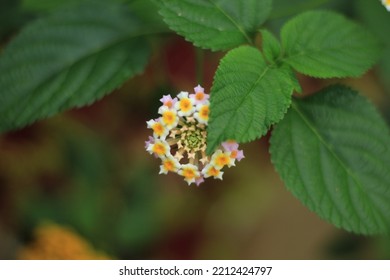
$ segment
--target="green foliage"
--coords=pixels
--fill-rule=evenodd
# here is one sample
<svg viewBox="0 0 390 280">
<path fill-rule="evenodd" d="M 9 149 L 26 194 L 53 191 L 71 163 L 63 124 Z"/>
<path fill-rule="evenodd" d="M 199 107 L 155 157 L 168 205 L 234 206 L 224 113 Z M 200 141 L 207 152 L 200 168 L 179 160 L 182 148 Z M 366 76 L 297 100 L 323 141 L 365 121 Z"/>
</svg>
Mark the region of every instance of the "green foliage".
<svg viewBox="0 0 390 280">
<path fill-rule="evenodd" d="M 281 47 L 279 42 L 271 32 L 265 29 L 263 29 L 262 31 L 261 29 L 262 43 L 262 48 L 263 54 L 265 58 L 268 62 L 274 62 L 279 58 L 281 51 Z"/>
<path fill-rule="evenodd" d="M 281 35 L 282 45 L 285 51 L 285 56 L 284 61 L 289 64 L 296 70 L 307 75 L 322 78 L 345 77 L 356 77 L 361 75 L 371 67 L 377 60 L 379 53 L 379 45 L 375 37 L 362 27 L 339 14 L 328 11 L 310 11 L 302 14 L 292 19 L 282 28 Z"/>
<path fill-rule="evenodd" d="M 143 70 L 147 62 L 149 55 L 148 46 L 142 37 L 144 25 L 133 17 L 119 5 L 93 1 L 56 13 L 35 22 L 22 31 L 20 35 L 9 44 L 0 58 L 0 132 L 21 127 L 36 120 L 49 116 L 69 108 L 89 104 L 118 87 L 126 80 Z"/>
<path fill-rule="evenodd" d="M 390 139 L 389 129 L 373 106 L 365 99 L 352 90 L 343 86 L 332 86 L 308 98 L 301 100 L 294 100 L 292 107 L 273 132 L 271 140 L 272 161 L 290 191 L 304 204 L 320 216 L 337 226 L 353 232 L 365 234 L 373 234 L 389 232 L 390 226 L 390 191 L 389 187 L 390 177 L 390 151 L 389 147 Z"/>
<path fill-rule="evenodd" d="M 380 1 L 376 1 L 356 0 L 355 3 L 355 7 L 357 14 L 363 21 L 371 31 L 377 35 L 382 41 L 390 44 L 390 36 L 388 36 L 388 27 L 390 24 L 390 18 L 389 13 Z"/>
<path fill-rule="evenodd" d="M 275 65 L 268 65 L 259 51 L 253 47 L 243 46 L 230 51 L 221 61 L 215 76 L 211 91 L 210 110 L 211 113 L 208 127 L 207 148 L 207 152 L 210 153 L 222 142 L 229 139 L 234 139 L 240 142 L 246 142 L 251 141 L 265 134 L 271 125 L 281 120 L 290 105 L 291 99 L 291 95 L 295 87 L 295 83 L 291 78 L 293 74 L 291 68 L 287 66 L 279 67 Z"/>
<path fill-rule="evenodd" d="M 388 77 L 388 73 L 390 72 L 390 37 L 388 34 L 388 28 L 390 25 L 390 18 L 389 13 L 381 3 L 380 1 L 373 1 L 359 0 L 355 1 L 356 7 L 356 11 L 358 16 L 368 27 L 381 41 L 384 46 L 384 51 L 379 62 L 379 67 L 383 82 L 387 85 L 388 89 L 390 89 L 390 81 Z"/>
<path fill-rule="evenodd" d="M 270 19 L 276 19 L 290 16 L 298 13 L 301 12 L 321 7 L 330 2 L 335 1 L 339 2 L 341 1 L 333 0 L 291 0 L 287 1 L 283 0 L 273 0 L 273 8 L 270 17 Z"/>
<path fill-rule="evenodd" d="M 315 11 L 302 14 L 289 21 L 283 28 L 281 33 L 282 51 L 278 41 L 273 34 L 266 30 L 261 30 L 263 54 L 269 65 L 260 57 L 260 53 L 254 54 L 254 51 L 232 51 L 223 59 L 214 79 L 211 98 L 211 113 L 208 134 L 208 153 L 216 148 L 218 144 L 227 139 L 234 139 L 241 143 L 253 140 L 265 134 L 271 125 L 281 120 L 290 103 L 290 96 L 293 90 L 300 92 L 301 88 L 293 72 L 286 64 L 305 74 L 322 78 L 355 76 L 363 74 L 375 61 L 379 52 L 378 43 L 372 35 L 356 24 L 333 12 Z M 250 50 L 248 47 L 241 50 Z M 324 22 L 328 23 L 323 27 Z"/>
<path fill-rule="evenodd" d="M 271 9 L 272 0 L 243 0 L 239 1 L 223 0 L 161 0 L 162 4 L 160 14 L 164 17 L 164 21 L 168 24 L 170 28 L 190 41 L 196 46 L 213 50 L 226 50 L 243 44 L 252 42 L 252 35 L 261 25 L 267 18 Z"/>
<path fill-rule="evenodd" d="M 272 0 L 122 0 L 104 1 L 52 0 L 29 0 L 13 1 L 7 0 L 0 11 L 0 38 L 6 38 L 24 23 L 27 12 L 48 15 L 28 25 L 5 49 L 0 57 L 0 132 L 15 129 L 64 110 L 89 104 L 122 85 L 126 80 L 143 71 L 149 58 L 149 47 L 145 37 L 151 33 L 166 32 L 167 26 L 196 46 L 214 51 L 231 49 L 220 62 L 211 91 L 207 153 L 214 151 L 221 142 L 232 139 L 242 143 L 254 140 L 266 134 L 271 125 L 278 124 L 272 135 L 271 145 L 272 160 L 288 188 L 307 206 L 323 218 L 349 231 L 367 234 L 390 232 L 390 192 L 388 188 L 390 180 L 390 137 L 388 128 L 371 104 L 350 89 L 340 86 L 330 87 L 309 98 L 291 100 L 293 91 L 302 92 L 294 70 L 318 78 L 359 77 L 375 63 L 380 53 L 379 42 L 369 31 L 339 14 L 329 11 L 308 11 L 293 18 L 284 25 L 280 33 L 281 43 L 269 30 L 259 29 L 269 17 L 284 20 L 296 12 L 324 5 L 343 5 L 339 0 L 294 0 L 290 2 L 275 0 L 275 7 L 270 17 Z M 145 221 L 152 222 L 155 209 L 145 212 L 136 198 L 132 206 L 117 205 L 113 212 L 123 210 L 119 216 L 120 226 L 112 228 L 120 244 L 137 244 L 144 236 L 153 235 L 154 226 L 147 226 L 142 230 L 132 230 Z M 80 187 L 65 201 L 77 206 L 70 214 L 78 217 L 75 221 L 86 232 L 95 232 L 97 205 L 104 203 L 102 192 Z M 390 18 L 380 2 L 359 0 L 356 5 L 358 13 L 385 45 L 390 45 L 387 29 Z M 390 54 L 387 49 L 382 61 L 383 73 L 390 72 Z M 137 173 L 138 186 L 152 185 L 142 172 Z M 77 212 L 85 203 L 80 197 L 88 196 L 91 191 L 90 207 L 82 213 Z M 256 32 L 261 32 L 261 52 L 254 47 Z M 87 174 L 90 166 L 92 178 L 100 181 L 89 162 L 82 170 Z M 149 193 L 143 193 L 146 200 L 150 198 Z"/>
<path fill-rule="evenodd" d="M 159 14 L 159 10 L 160 6 L 156 0 L 116 0 L 114 1 L 126 2 L 130 2 L 126 4 L 130 10 L 142 21 L 147 23 L 149 29 L 155 31 L 155 33 L 161 32 L 161 33 L 165 32 L 166 33 L 170 31 L 168 27 L 163 20 L 163 19 Z"/>
</svg>

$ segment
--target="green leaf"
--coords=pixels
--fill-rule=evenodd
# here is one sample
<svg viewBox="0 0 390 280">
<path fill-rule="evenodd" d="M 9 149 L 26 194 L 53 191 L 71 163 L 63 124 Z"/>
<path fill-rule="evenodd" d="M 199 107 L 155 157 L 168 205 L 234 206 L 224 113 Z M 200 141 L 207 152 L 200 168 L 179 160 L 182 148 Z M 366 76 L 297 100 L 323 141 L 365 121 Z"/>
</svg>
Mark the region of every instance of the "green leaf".
<svg viewBox="0 0 390 280">
<path fill-rule="evenodd" d="M 262 49 L 264 56 L 268 62 L 275 62 L 279 56 L 281 52 L 281 47 L 279 42 L 277 38 L 269 31 L 265 29 L 263 29 L 262 31 L 261 29 L 262 43 Z"/>
<path fill-rule="evenodd" d="M 195 46 L 215 50 L 226 50 L 240 45 L 244 43 L 252 43 L 252 35 L 265 21 L 270 13 L 272 0 L 242 0 L 238 1 L 224 0 L 161 0 L 162 4 L 160 12 L 168 26 L 177 33 L 183 36 L 189 41 L 193 42 Z"/>
<path fill-rule="evenodd" d="M 160 33 L 165 33 L 170 32 L 169 28 L 165 23 L 162 18 L 159 14 L 160 4 L 159 6 L 158 0 L 117 0 L 115 1 L 129 2 L 127 5 L 134 14 L 141 20 L 148 23 L 148 28 L 158 31 Z"/>
<path fill-rule="evenodd" d="M 272 134 L 270 150 L 273 164 L 288 188 L 301 202 L 324 219 L 341 228 L 358 233 L 367 234 L 390 232 L 390 136 L 388 127 L 371 103 L 351 89 L 341 86 L 332 86 L 308 98 L 294 100 L 291 108 L 281 122 L 277 125 Z"/>
<path fill-rule="evenodd" d="M 313 10 L 320 9 L 330 10 L 337 11 L 346 11 L 351 9 L 351 3 L 348 3 L 348 1 L 332 0 L 288 0 L 290 1 L 282 0 L 273 0 L 272 11 L 268 19 L 267 24 L 267 28 L 278 35 L 286 22 L 292 18 L 300 13 Z"/>
<path fill-rule="evenodd" d="M 278 61 L 281 57 L 281 48 L 280 44 L 278 40 L 272 33 L 265 29 L 263 29 L 262 31 L 261 29 L 262 41 L 262 46 L 263 54 L 268 63 L 275 64 L 280 64 L 280 61 Z M 289 71 L 289 73 L 293 89 L 299 93 L 303 92 L 302 91 L 301 87 L 297 78 L 294 72 L 293 71 Z"/>
<path fill-rule="evenodd" d="M 374 36 L 367 30 L 355 23 L 336 13 L 328 11 L 309 11 L 301 14 L 291 20 L 282 28 L 281 35 L 282 45 L 285 51 L 285 56 L 284 61 L 300 72 L 307 75 L 322 78 L 345 77 L 357 77 L 362 75 L 377 61 L 380 51 L 378 42 Z"/>
<path fill-rule="evenodd" d="M 298 79 L 296 75 L 292 69 L 291 68 L 289 72 L 288 70 L 288 74 L 290 77 L 290 82 L 293 89 L 295 91 L 298 93 L 302 93 L 302 89 Z M 287 67 L 285 64 L 284 67 Z"/>
<path fill-rule="evenodd" d="M 273 7 L 272 11 L 270 15 L 270 20 L 284 18 L 306 11 L 311 10 L 318 8 L 323 8 L 324 5 L 329 5 L 329 2 L 342 2 L 337 0 L 288 0 L 290 1 L 282 0 L 273 0 Z"/>
<path fill-rule="evenodd" d="M 141 72 L 146 65 L 149 55 L 149 49 L 143 37 L 143 25 L 118 5 L 100 1 L 92 1 L 53 14 L 35 22 L 22 31 L 7 47 L 0 58 L 0 132 L 21 127 L 34 121 L 67 109 L 92 103 L 119 86 L 129 78 Z"/>
<path fill-rule="evenodd" d="M 215 76 L 211 91 L 210 108 L 210 119 L 208 127 L 207 148 L 207 152 L 210 153 L 222 142 L 229 139 L 233 139 L 239 142 L 248 142 L 260 137 L 266 133 L 271 125 L 279 121 L 286 112 L 291 102 L 291 96 L 295 84 L 291 81 L 292 71 L 290 67 L 286 65 L 281 67 L 274 65 L 268 65 L 265 61 L 261 53 L 255 48 L 247 46 L 243 46 L 230 51 L 226 55 L 221 61 Z"/>
</svg>

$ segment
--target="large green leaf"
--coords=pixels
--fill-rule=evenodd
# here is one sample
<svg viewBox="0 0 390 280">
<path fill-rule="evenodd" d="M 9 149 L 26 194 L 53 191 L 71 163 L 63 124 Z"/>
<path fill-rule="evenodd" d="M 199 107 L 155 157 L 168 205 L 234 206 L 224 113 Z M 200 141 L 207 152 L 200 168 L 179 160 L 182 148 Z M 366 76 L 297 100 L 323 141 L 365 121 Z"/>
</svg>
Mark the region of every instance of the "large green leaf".
<svg viewBox="0 0 390 280">
<path fill-rule="evenodd" d="M 66 109 L 91 103 L 119 86 L 126 80 L 143 70 L 147 62 L 149 54 L 148 46 L 142 36 L 144 31 L 142 24 L 133 17 L 120 5 L 99 1 L 89 1 L 79 6 L 60 11 L 35 22 L 22 31 L 20 35 L 11 42 L 0 57 L 0 132 L 21 127 L 36 120 L 49 116 Z"/>
<path fill-rule="evenodd" d="M 341 77 L 356 77 L 361 75 L 371 67 L 378 59 L 380 52 L 379 44 L 375 37 L 367 30 L 355 23 L 336 13 L 328 11 L 310 11 L 302 14 L 292 19 L 282 28 L 281 35 L 282 46 L 285 50 L 285 61 L 298 71 L 304 74 L 316 77 L 324 78 Z"/>
<path fill-rule="evenodd" d="M 371 234 L 390 232 L 390 136 L 388 127 L 376 110 L 366 99 L 350 89 L 342 86 L 332 86 L 308 98 L 301 100 L 294 100 L 291 108 L 282 121 L 278 123 L 272 134 L 271 141 L 272 161 L 288 188 L 303 204 L 323 218 L 337 226 L 356 233 Z"/>
<path fill-rule="evenodd" d="M 207 152 L 210 153 L 222 142 L 229 139 L 233 139 L 239 142 L 247 142 L 260 137 L 266 133 L 271 125 L 279 121 L 286 112 L 291 102 L 291 94 L 296 86 L 291 68 L 287 66 L 279 67 L 275 65 L 266 63 L 261 53 L 255 48 L 247 46 L 242 46 L 231 51 L 222 59 L 215 76 L 211 92 L 210 119 L 208 127 L 207 148 Z"/>
<path fill-rule="evenodd" d="M 197 47 L 208 48 L 214 50 L 224 50 L 235 47 L 244 43 L 252 43 L 252 33 L 258 29 L 267 18 L 270 12 L 272 0 L 242 0 L 238 1 L 224 0 L 161 0 L 162 4 L 160 12 L 166 22 L 172 30 L 185 37 L 189 41 L 193 42 Z"/>
</svg>

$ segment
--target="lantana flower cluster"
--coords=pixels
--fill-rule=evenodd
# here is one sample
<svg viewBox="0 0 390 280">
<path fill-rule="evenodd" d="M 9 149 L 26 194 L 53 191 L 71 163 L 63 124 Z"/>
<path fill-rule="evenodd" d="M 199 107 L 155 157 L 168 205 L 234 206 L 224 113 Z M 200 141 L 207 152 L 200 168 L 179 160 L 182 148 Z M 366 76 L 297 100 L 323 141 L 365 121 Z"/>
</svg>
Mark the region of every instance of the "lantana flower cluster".
<svg viewBox="0 0 390 280">
<path fill-rule="evenodd" d="M 148 152 L 161 160 L 160 174 L 166 174 L 170 172 L 176 173 L 183 177 L 189 185 L 193 183 L 199 186 L 206 178 L 211 177 L 222 180 L 223 173 L 222 169 L 226 166 L 228 167 L 235 166 L 235 162 L 241 160 L 244 156 L 243 151 L 238 149 L 239 145 L 234 141 L 229 141 L 222 143 L 220 147 L 209 157 L 206 153 L 207 128 L 209 117 L 209 94 L 204 93 L 204 88 L 198 85 L 192 94 L 182 91 L 174 99 L 170 95 L 166 95 L 161 99 L 162 105 L 158 111 L 160 117 L 147 122 L 147 127 L 153 131 L 153 137 L 149 136 L 149 140 L 145 142 L 145 147 Z"/>
</svg>

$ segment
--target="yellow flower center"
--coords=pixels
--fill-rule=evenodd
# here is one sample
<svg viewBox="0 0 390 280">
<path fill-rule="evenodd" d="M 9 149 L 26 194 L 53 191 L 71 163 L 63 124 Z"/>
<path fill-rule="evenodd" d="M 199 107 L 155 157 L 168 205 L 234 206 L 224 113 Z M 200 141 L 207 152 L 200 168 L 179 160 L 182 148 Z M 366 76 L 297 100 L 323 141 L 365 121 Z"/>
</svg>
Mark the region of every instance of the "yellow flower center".
<svg viewBox="0 0 390 280">
<path fill-rule="evenodd" d="M 209 172 L 207 172 L 209 176 L 218 176 L 220 172 L 221 171 L 215 168 L 216 167 L 212 167 L 207 171 Z"/>
<path fill-rule="evenodd" d="M 188 179 L 192 179 L 195 178 L 195 174 L 196 175 L 193 169 L 189 168 L 185 168 L 183 171 L 183 176 Z"/>
<path fill-rule="evenodd" d="M 200 115 L 202 119 L 208 119 L 209 113 L 209 107 L 207 106 L 203 106 L 200 111 Z"/>
<path fill-rule="evenodd" d="M 200 101 L 204 99 L 205 94 L 202 92 L 197 92 L 195 95 L 195 99 L 198 101 Z"/>
<path fill-rule="evenodd" d="M 176 114 L 174 112 L 170 111 L 167 111 L 163 113 L 163 120 L 166 125 L 171 125 L 175 122 Z"/>
<path fill-rule="evenodd" d="M 232 150 L 230 157 L 234 159 L 237 157 L 237 152 L 239 151 L 235 150 L 233 152 Z"/>
<path fill-rule="evenodd" d="M 190 99 L 186 98 L 185 98 L 180 101 L 180 107 L 181 111 L 186 112 L 187 112 L 192 109 L 192 105 Z"/>
<path fill-rule="evenodd" d="M 166 153 L 166 149 L 164 145 L 160 143 L 155 143 L 153 147 L 153 152 L 157 154 L 158 155 L 164 155 Z"/>
<path fill-rule="evenodd" d="M 174 163 L 170 160 L 166 160 L 164 163 L 164 168 L 169 171 L 174 171 L 175 167 L 174 169 Z"/>
<path fill-rule="evenodd" d="M 222 154 L 218 156 L 215 161 L 216 165 L 223 167 L 223 166 L 227 165 L 230 161 L 229 157 L 227 155 L 223 154 Z"/>
<path fill-rule="evenodd" d="M 159 136 L 161 136 L 163 134 L 164 130 L 164 128 L 161 123 L 155 123 L 152 128 L 154 132 L 155 133 Z"/>
</svg>

